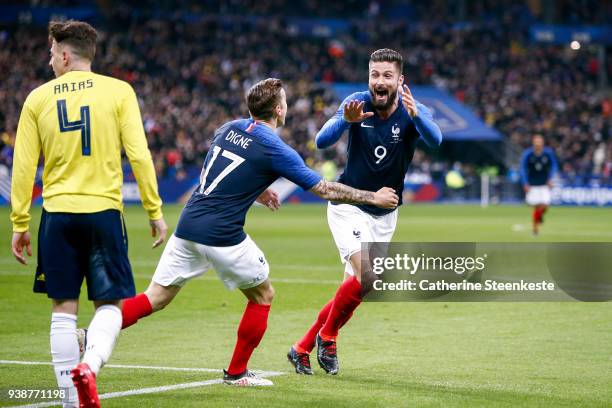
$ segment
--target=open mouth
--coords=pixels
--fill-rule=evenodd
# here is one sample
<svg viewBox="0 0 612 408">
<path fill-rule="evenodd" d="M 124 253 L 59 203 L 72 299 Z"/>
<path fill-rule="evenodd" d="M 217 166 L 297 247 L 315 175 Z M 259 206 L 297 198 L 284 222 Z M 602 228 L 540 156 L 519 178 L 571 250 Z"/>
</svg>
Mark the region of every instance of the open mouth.
<svg viewBox="0 0 612 408">
<path fill-rule="evenodd" d="M 376 90 L 375 89 L 374 94 L 376 101 L 377 102 L 382 102 L 386 100 L 388 96 L 388 91 L 385 89 L 379 89 L 381 90 Z"/>
</svg>

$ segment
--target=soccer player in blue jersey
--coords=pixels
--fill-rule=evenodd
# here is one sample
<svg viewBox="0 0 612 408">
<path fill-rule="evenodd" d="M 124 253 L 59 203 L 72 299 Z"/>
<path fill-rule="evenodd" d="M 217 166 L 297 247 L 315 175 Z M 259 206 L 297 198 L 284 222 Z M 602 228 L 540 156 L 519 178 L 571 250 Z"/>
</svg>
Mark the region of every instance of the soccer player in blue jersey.
<svg viewBox="0 0 612 408">
<path fill-rule="evenodd" d="M 402 74 L 402 55 L 391 49 L 379 49 L 371 54 L 369 65 L 369 91 L 353 93 L 343 101 L 335 115 L 327 121 L 316 137 L 316 143 L 319 148 L 326 148 L 336 143 L 345 131 L 349 130 L 348 157 L 347 164 L 339 181 L 355 188 L 375 191 L 383 186 L 391 186 L 398 194 L 401 202 L 405 174 L 413 156 L 418 139 L 422 138 L 428 146 L 435 147 L 440 145 L 442 137 L 439 127 L 434 123 L 429 109 L 413 98 Z M 309 356 L 316 342 L 318 347 L 317 358 L 320 365 L 328 374 L 337 374 L 339 368 L 336 347 L 336 340 L 340 327 L 348 321 L 361 302 L 365 288 L 362 284 L 361 242 L 389 242 L 393 235 L 397 220 L 397 210 L 377 208 L 370 205 L 341 204 L 332 200 L 328 207 L 328 222 L 342 261 L 345 265 L 345 279 L 334 296 L 320 311 L 317 319 L 303 337 L 292 346 L 287 356 L 298 374 L 312 374 Z"/>
<path fill-rule="evenodd" d="M 539 233 L 539 227 L 543 222 L 543 216 L 551 202 L 551 195 L 550 188 L 552 185 L 552 178 L 558 172 L 558 167 L 554 152 L 551 148 L 544 146 L 544 139 L 542 135 L 537 134 L 532 137 L 532 146 L 524 151 L 521 159 L 520 170 L 521 182 L 525 191 L 527 204 L 533 207 L 532 218 L 532 234 L 536 237 Z"/>
<path fill-rule="evenodd" d="M 275 292 L 268 278 L 269 267 L 264 255 L 243 228 L 247 211 L 258 197 L 273 208 L 278 205 L 276 197 L 265 189 L 279 177 L 283 177 L 327 200 L 375 206 L 390 210 L 395 208 L 399 199 L 392 189 L 383 187 L 374 192 L 358 190 L 336 182 L 327 182 L 306 166 L 298 154 L 281 140 L 274 130 L 284 124 L 287 110 L 286 97 L 280 80 L 271 78 L 254 85 L 248 92 L 247 103 L 251 118 L 231 121 L 218 128 L 202 169 L 200 183 L 183 210 L 175 232 L 169 240 L 148 289 L 143 293 L 124 302 L 124 327 L 128 327 L 139 319 L 165 307 L 188 281 L 204 273 L 212 266 L 228 289 L 239 288 L 249 300 L 238 328 L 238 337 L 231 361 L 223 376 L 226 384 L 244 386 L 260 386 L 273 385 L 270 380 L 258 377 L 247 369 L 248 360 L 265 333 L 270 307 Z"/>
<path fill-rule="evenodd" d="M 46 293 L 52 302 L 50 337 L 51 354 L 58 385 L 67 395 L 63 402 L 64 407 L 99 407 L 95 376 L 110 357 L 122 323 L 121 300 L 135 295 L 135 288 L 127 251 L 127 237 L 122 215 L 122 148 L 124 148 L 137 180 L 143 205 L 148 215 L 154 234 L 160 233 L 153 247 L 159 246 L 164 240 L 167 229 L 162 213 L 153 163 L 148 149 L 136 95 L 129 83 L 91 72 L 91 64 L 95 54 L 97 31 L 86 22 L 68 21 L 49 23 L 50 62 L 56 78 L 33 90 L 26 99 L 20 117 L 16 138 L 11 195 L 13 232 L 12 251 L 17 260 L 25 265 L 24 249 L 31 255 L 29 226 L 32 191 L 41 151 L 44 157 L 43 182 L 43 208 L 38 235 L 38 264 L 34 285 L 34 292 Z M 80 364 L 76 328 L 80 289 L 85 278 L 89 296 L 97 309 L 88 328 L 86 351 Z"/>
</svg>

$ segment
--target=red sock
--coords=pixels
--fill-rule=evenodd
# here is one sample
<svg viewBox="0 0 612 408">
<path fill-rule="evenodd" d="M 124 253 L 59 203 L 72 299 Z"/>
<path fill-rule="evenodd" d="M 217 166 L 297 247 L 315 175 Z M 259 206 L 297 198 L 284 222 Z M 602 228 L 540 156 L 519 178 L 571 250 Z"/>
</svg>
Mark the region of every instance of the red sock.
<svg viewBox="0 0 612 408">
<path fill-rule="evenodd" d="M 537 209 L 537 222 L 540 223 L 542 222 L 542 217 L 544 213 L 545 209 L 541 207 Z"/>
<path fill-rule="evenodd" d="M 533 211 L 532 215 L 533 221 L 534 223 L 538 223 L 540 219 L 540 210 L 538 208 L 534 208 Z"/>
<path fill-rule="evenodd" d="M 314 347 L 316 339 L 316 336 L 322 328 L 328 317 L 334 298 L 332 298 L 320 311 L 317 319 L 300 340 L 293 345 L 298 353 L 310 353 Z M 353 313 L 351 311 L 342 321 L 340 327 L 341 327 L 352 317 Z"/>
<path fill-rule="evenodd" d="M 132 298 L 126 299 L 123 301 L 122 310 L 122 330 L 134 324 L 142 317 L 146 317 L 152 313 L 152 306 L 146 294 L 142 293 Z"/>
<path fill-rule="evenodd" d="M 267 327 L 267 322 L 270 309 L 270 305 L 257 304 L 250 301 L 249 300 L 238 328 L 238 337 L 232 358 L 229 366 L 227 370 L 230 375 L 239 375 L 247 369 L 247 365 L 253 351 L 258 345 L 263 337 Z"/>
<path fill-rule="evenodd" d="M 357 279 L 353 276 L 342 283 L 337 291 L 328 317 L 320 332 L 323 337 L 330 338 L 335 338 L 338 334 L 339 328 L 348 321 L 354 310 L 358 307 L 361 302 L 361 285 Z"/>
<path fill-rule="evenodd" d="M 333 298 L 325 304 L 321 309 L 318 315 L 317 319 L 304 335 L 302 339 L 297 342 L 294 346 L 296 350 L 301 353 L 310 353 L 314 347 L 315 343 L 315 339 L 317 334 L 323 326 L 327 319 L 334 300 Z"/>
</svg>

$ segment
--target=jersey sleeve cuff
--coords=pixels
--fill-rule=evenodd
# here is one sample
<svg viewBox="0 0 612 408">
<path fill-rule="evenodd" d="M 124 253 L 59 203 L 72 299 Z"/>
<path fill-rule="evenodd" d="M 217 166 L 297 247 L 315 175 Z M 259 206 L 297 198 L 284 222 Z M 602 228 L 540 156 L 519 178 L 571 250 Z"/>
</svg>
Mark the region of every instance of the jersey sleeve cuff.
<svg viewBox="0 0 612 408">
<path fill-rule="evenodd" d="M 161 219 L 163 216 L 161 208 L 158 208 L 154 210 L 147 210 L 149 217 L 149 218 L 151 221 L 155 221 Z"/>
<path fill-rule="evenodd" d="M 13 223 L 13 232 L 25 232 L 29 230 L 29 223 L 27 222 L 20 222 L 18 223 Z"/>
<path fill-rule="evenodd" d="M 304 191 L 308 191 L 318 184 L 320 182 L 323 180 L 323 177 L 319 175 L 319 178 L 311 184 L 307 186 L 302 187 Z M 304 188 L 305 187 L 307 188 Z"/>
</svg>

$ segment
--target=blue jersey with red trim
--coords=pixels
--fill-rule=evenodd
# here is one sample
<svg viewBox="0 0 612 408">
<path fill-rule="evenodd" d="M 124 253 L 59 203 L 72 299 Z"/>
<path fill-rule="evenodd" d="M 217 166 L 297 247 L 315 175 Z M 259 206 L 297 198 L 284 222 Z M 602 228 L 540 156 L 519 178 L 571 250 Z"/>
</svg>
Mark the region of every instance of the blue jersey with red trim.
<svg viewBox="0 0 612 408">
<path fill-rule="evenodd" d="M 308 191 L 321 180 L 321 176 L 306 166 L 302 158 L 292 149 L 282 141 L 270 127 L 250 119 L 241 119 L 226 123 L 215 132 L 214 140 L 208 153 L 201 173 L 200 182 L 182 212 L 175 233 L 176 237 L 211 246 L 228 246 L 237 245 L 245 239 L 246 235 L 243 229 L 247 211 L 260 194 L 279 177 L 284 177 Z"/>
</svg>

